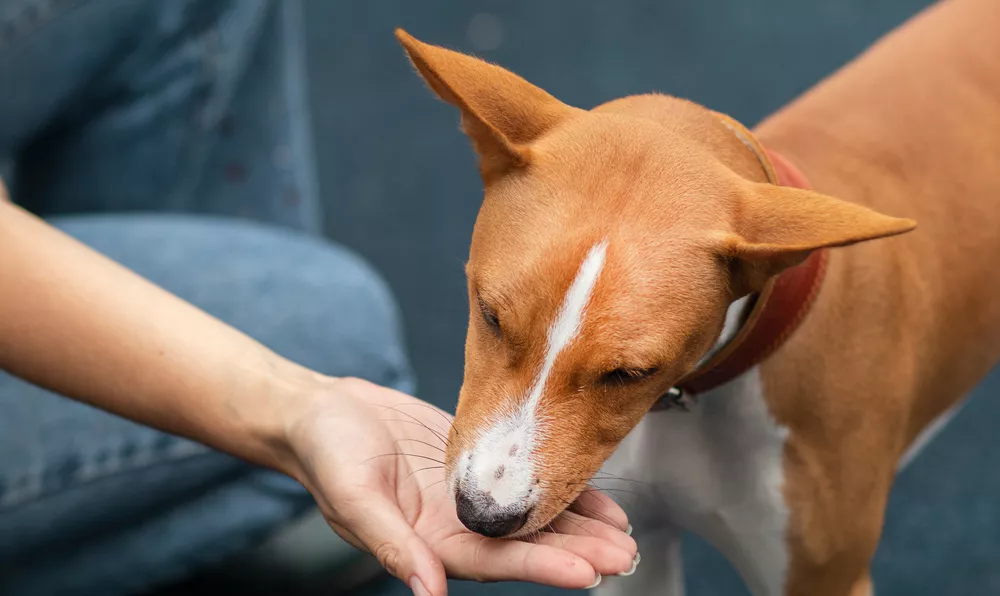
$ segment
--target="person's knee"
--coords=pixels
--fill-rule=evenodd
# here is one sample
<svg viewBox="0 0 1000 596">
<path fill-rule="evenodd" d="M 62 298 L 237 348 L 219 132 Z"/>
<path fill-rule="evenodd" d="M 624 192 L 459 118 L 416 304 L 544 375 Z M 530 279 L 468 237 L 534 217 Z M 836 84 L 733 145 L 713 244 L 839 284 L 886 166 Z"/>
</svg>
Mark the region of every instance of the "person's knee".
<svg viewBox="0 0 1000 596">
<path fill-rule="evenodd" d="M 347 248 L 300 233 L 230 219 L 183 216 L 118 215 L 57 220 L 57 225 L 115 260 L 251 336 L 283 356 L 322 373 L 337 376 L 354 376 L 410 392 L 413 382 L 404 344 L 399 308 L 387 283 L 368 263 Z"/>
<path fill-rule="evenodd" d="M 275 297 L 286 305 L 281 335 L 288 334 L 288 346 L 279 337 L 272 347 L 285 356 L 321 372 L 337 376 L 353 376 L 406 391 L 413 391 L 413 382 L 405 349 L 400 310 L 388 284 L 372 266 L 352 251 L 338 245 L 303 239 L 306 245 L 296 266 L 273 270 Z"/>
</svg>

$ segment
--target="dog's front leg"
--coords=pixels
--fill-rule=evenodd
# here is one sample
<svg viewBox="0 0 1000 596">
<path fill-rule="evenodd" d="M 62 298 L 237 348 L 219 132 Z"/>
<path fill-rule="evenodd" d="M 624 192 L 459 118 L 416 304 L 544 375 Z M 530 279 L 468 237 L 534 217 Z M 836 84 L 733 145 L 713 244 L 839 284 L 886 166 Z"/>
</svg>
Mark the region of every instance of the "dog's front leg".
<svg viewBox="0 0 1000 596">
<path fill-rule="evenodd" d="M 642 558 L 632 575 L 604 578 L 599 586 L 590 592 L 596 596 L 632 596 L 636 595 L 663 596 L 684 596 L 684 587 L 681 548 L 681 531 L 672 525 L 660 525 L 656 527 L 636 527 L 633 536 L 636 540 Z"/>
</svg>

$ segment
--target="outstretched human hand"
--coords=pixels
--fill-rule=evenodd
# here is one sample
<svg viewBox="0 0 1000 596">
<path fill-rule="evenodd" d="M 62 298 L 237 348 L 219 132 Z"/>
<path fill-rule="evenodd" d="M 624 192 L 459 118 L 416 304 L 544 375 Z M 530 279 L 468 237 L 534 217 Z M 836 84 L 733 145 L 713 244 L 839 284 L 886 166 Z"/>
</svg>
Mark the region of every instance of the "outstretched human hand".
<svg viewBox="0 0 1000 596">
<path fill-rule="evenodd" d="M 636 554 L 636 542 L 626 533 L 628 525 L 624 512 L 610 499 L 597 491 L 586 491 L 573 507 L 550 525 L 550 530 L 524 540 L 493 539 L 468 531 L 459 520 L 444 478 L 444 445 L 452 416 L 414 397 L 357 379 L 330 379 L 326 389 L 312 398 L 288 428 L 289 441 L 301 468 L 296 475 L 315 497 L 332 528 L 348 542 L 375 555 L 387 571 L 408 584 L 417 596 L 447 594 L 446 577 L 484 581 L 526 581 L 566 588 L 587 588 L 600 580 L 600 575 L 627 573 Z"/>
</svg>

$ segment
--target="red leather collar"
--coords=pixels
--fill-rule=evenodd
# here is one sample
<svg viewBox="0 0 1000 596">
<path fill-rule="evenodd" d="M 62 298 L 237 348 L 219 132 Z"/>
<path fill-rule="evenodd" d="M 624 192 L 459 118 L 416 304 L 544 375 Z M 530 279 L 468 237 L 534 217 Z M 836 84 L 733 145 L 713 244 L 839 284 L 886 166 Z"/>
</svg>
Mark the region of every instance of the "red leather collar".
<svg viewBox="0 0 1000 596">
<path fill-rule="evenodd" d="M 803 320 L 819 291 L 824 276 L 827 259 L 827 250 L 816 250 L 803 263 L 787 269 L 773 279 L 754 299 L 750 314 L 736 336 L 711 358 L 681 380 L 678 385 L 655 404 L 653 410 L 677 407 L 685 408 L 684 397 L 706 392 L 729 382 L 745 373 L 774 353 L 793 333 Z M 762 147 L 739 125 L 724 118 L 724 121 L 759 158 L 772 183 L 804 189 L 811 188 L 806 178 L 797 168 L 781 155 Z"/>
</svg>

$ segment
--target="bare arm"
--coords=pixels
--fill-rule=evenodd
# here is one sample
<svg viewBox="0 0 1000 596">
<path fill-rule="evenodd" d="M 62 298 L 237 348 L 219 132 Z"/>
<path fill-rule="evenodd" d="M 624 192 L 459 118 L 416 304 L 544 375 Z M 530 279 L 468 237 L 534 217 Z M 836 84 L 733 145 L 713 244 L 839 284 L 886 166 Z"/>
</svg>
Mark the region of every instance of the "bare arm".
<svg viewBox="0 0 1000 596">
<path fill-rule="evenodd" d="M 39 385 L 147 425 L 197 440 L 262 465 L 283 468 L 280 440 L 284 431 L 276 402 L 280 394 L 284 408 L 297 393 L 292 385 L 312 382 L 317 376 L 283 359 L 255 341 L 92 250 L 9 202 L 0 201 L 0 368 Z"/>
<path fill-rule="evenodd" d="M 161 430 L 179 434 L 293 476 L 311 492 L 333 528 L 349 542 L 376 555 L 382 565 L 421 594 L 445 594 L 445 574 L 479 579 L 533 581 L 577 589 L 592 584 L 596 573 L 619 573 L 630 568 L 636 543 L 621 531 L 628 525 L 623 513 L 612 501 L 597 496 L 587 507 L 595 518 L 571 522 L 567 534 L 546 536 L 538 544 L 491 540 L 468 532 L 460 523 L 443 483 L 414 472 L 439 455 L 438 435 L 428 430 L 448 423 L 448 415 L 412 397 L 361 381 L 327 378 L 283 359 L 253 340 L 90 249 L 9 202 L 0 200 L 0 368 L 60 393 Z M 422 453 L 408 447 L 410 457 L 393 457 L 401 444 L 430 446 Z M 402 412 L 410 418 L 394 424 L 386 412 Z"/>
</svg>

